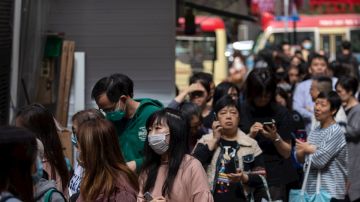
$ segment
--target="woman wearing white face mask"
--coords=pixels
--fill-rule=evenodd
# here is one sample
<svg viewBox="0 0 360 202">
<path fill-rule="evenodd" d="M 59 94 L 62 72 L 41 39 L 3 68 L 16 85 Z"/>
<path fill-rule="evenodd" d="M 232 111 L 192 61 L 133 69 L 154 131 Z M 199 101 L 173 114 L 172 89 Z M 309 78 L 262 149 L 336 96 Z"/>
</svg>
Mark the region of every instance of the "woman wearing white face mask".
<svg viewBox="0 0 360 202">
<path fill-rule="evenodd" d="M 196 159 L 187 154 L 189 126 L 179 111 L 167 108 L 156 112 L 147 120 L 148 137 L 145 143 L 145 159 L 140 176 L 140 190 L 137 201 L 213 201 L 207 182 L 206 174 L 200 162 Z"/>
</svg>

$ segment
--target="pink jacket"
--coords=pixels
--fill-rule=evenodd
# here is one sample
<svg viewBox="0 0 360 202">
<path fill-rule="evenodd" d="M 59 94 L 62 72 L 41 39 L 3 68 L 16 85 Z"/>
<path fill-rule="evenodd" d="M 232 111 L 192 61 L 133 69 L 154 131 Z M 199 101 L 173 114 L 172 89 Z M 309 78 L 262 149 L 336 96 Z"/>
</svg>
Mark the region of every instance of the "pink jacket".
<svg viewBox="0 0 360 202">
<path fill-rule="evenodd" d="M 213 198 L 207 181 L 207 177 L 204 169 L 199 161 L 190 155 L 186 155 L 183 160 L 176 177 L 174 181 L 170 200 L 168 196 L 164 196 L 167 201 L 176 202 L 213 202 Z M 157 197 L 162 196 L 162 187 L 165 181 L 167 174 L 168 164 L 163 164 L 159 168 L 154 188 L 151 192 L 153 198 Z M 137 200 L 138 202 L 142 202 L 146 201 L 143 195 L 143 187 L 146 177 L 143 173 L 140 178 L 140 191 Z"/>
<path fill-rule="evenodd" d="M 96 200 L 93 202 L 105 202 L 109 201 L 114 202 L 134 202 L 136 201 L 137 193 L 130 184 L 126 178 L 120 175 L 120 176 L 117 181 L 116 187 L 117 189 L 116 190 L 109 198 L 104 196 L 103 194 L 100 194 Z M 78 199 L 77 198 L 77 202 L 85 202 L 85 201 L 82 196 L 82 193 L 80 193 L 80 195 Z"/>
</svg>

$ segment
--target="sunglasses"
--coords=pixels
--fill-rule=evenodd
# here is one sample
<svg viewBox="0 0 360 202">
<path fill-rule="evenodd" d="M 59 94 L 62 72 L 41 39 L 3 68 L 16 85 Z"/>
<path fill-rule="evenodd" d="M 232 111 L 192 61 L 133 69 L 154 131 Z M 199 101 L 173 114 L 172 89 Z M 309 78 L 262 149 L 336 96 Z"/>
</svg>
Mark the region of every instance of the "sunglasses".
<svg viewBox="0 0 360 202">
<path fill-rule="evenodd" d="M 188 95 L 191 97 L 204 97 L 205 93 L 204 91 L 195 91 L 191 93 Z"/>
</svg>

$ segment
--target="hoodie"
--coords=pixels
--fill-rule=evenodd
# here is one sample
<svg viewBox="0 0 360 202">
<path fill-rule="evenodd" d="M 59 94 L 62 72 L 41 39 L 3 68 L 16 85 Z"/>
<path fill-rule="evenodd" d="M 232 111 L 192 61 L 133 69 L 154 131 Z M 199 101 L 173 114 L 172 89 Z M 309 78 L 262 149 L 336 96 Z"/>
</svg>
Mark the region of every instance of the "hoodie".
<svg viewBox="0 0 360 202">
<path fill-rule="evenodd" d="M 119 144 L 126 162 L 135 160 L 137 169 L 138 171 L 143 162 L 143 155 L 144 143 L 146 139 L 147 135 L 146 124 L 148 118 L 156 111 L 160 110 L 164 106 L 159 101 L 151 99 L 133 99 L 141 104 L 137 108 L 135 113 L 131 119 L 125 118 L 119 121 L 114 122 L 116 129 L 117 134 L 119 138 Z"/>
<path fill-rule="evenodd" d="M 37 182 L 35 186 L 35 190 L 34 197 L 37 202 L 44 202 L 46 193 L 47 192 L 52 188 L 56 189 L 56 186 L 54 181 L 51 181 L 41 178 L 39 182 Z M 64 202 L 66 201 L 63 196 L 63 195 L 58 192 L 60 191 L 56 191 L 52 192 L 50 199 L 51 202 Z"/>
</svg>

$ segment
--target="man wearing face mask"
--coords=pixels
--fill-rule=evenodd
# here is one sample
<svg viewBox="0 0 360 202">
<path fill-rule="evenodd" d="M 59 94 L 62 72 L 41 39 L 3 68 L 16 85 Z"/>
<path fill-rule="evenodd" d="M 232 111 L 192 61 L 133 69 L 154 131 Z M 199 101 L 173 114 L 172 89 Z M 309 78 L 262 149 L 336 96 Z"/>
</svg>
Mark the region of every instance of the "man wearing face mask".
<svg viewBox="0 0 360 202">
<path fill-rule="evenodd" d="M 128 166 L 134 171 L 139 169 L 143 161 L 143 149 L 147 134 L 145 125 L 148 118 L 152 113 L 162 108 L 162 104 L 159 101 L 150 99 L 133 99 L 133 81 L 128 76 L 121 74 L 115 74 L 101 78 L 95 85 L 92 90 L 92 97 L 96 102 L 100 110 L 106 114 L 106 119 L 114 123 L 119 139 L 119 144 L 120 146 Z"/>
</svg>

